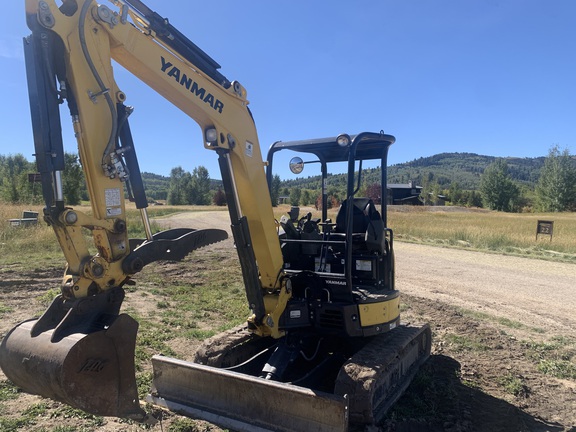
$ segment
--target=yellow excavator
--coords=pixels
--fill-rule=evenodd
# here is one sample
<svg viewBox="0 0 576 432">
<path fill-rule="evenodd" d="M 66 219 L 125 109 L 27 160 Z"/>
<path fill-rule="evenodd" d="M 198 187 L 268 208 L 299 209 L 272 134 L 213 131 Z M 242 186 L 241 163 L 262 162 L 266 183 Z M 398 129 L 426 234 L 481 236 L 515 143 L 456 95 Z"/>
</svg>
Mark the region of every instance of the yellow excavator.
<svg viewBox="0 0 576 432">
<path fill-rule="evenodd" d="M 244 325 L 205 341 L 193 359 L 179 360 L 159 355 L 153 357 L 154 381 L 146 401 L 189 416 L 203 418 L 234 430 L 346 431 L 351 423 L 376 424 L 407 387 L 416 370 L 430 355 L 431 335 L 429 325 L 411 326 L 400 324 L 400 296 L 394 285 L 393 231 L 387 227 L 386 163 L 388 148 L 396 139 L 380 131 L 272 144 L 264 161 L 244 86 L 221 75 L 218 64 L 161 16 L 138 0 L 113 0 L 108 6 L 91 0 L 25 0 L 27 23 L 31 31 L 24 44 L 36 159 L 45 203 L 44 219 L 53 229 L 67 261 L 60 293 L 40 318 L 23 322 L 7 333 L 0 346 L 0 366 L 7 377 L 27 392 L 42 395 L 94 414 L 146 421 L 150 418 L 138 397 L 133 363 L 138 323 L 120 310 L 124 297 L 124 288 L 144 266 L 158 260 L 180 260 L 193 250 L 227 238 L 225 230 L 172 229 L 153 234 L 147 212 L 147 201 L 128 120 L 132 112 L 114 78 L 113 59 L 197 122 L 203 131 L 204 148 L 217 153 L 233 234 L 251 314 Z M 316 163 L 322 178 L 321 217 L 300 216 L 297 206 L 276 222 L 270 195 L 275 155 L 295 155 L 289 164 L 295 174 Z M 90 214 L 70 207 L 65 204 L 62 183 L 64 156 L 59 106 L 64 102 L 68 104 L 91 204 Z M 334 220 L 329 217 L 327 183 L 332 164 L 344 162 L 347 167 L 347 194 Z M 380 207 L 372 199 L 359 197 L 364 161 L 382 164 Z M 133 201 L 141 213 L 146 239 L 130 239 L 126 221 L 126 199 Z"/>
</svg>

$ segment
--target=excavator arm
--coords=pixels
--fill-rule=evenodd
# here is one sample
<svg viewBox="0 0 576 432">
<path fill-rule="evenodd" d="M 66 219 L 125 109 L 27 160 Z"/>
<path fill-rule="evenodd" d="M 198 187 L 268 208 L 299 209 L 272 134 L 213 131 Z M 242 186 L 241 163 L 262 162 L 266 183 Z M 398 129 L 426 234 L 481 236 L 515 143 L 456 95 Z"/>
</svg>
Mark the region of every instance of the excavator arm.
<svg viewBox="0 0 576 432">
<path fill-rule="evenodd" d="M 142 214 L 148 242 L 153 240 L 146 212 L 147 205 L 134 147 L 127 120 L 133 109 L 124 105 L 127 97 L 114 80 L 113 59 L 197 122 L 204 133 L 204 148 L 217 152 L 229 205 L 233 231 L 241 259 L 250 305 L 255 313 L 254 323 L 260 324 L 271 311 L 264 306 L 263 291 L 281 289 L 280 276 L 282 261 L 255 125 L 248 108 L 245 89 L 237 82 L 230 82 L 218 71 L 219 65 L 161 17 L 137 0 L 114 1 L 115 9 L 92 1 L 68 0 L 59 8 L 54 1 L 26 0 L 27 22 L 33 33 L 25 42 L 29 53 L 29 82 L 36 90 L 31 98 L 33 112 L 41 105 L 44 112 L 35 114 L 36 149 L 41 172 L 52 179 L 45 182 L 49 223 L 53 226 L 68 262 L 68 269 L 64 295 L 69 298 L 80 298 L 120 286 L 145 263 L 155 260 L 151 253 L 135 253 L 127 238 L 124 189 L 127 183 Z M 45 137 L 47 124 L 58 123 L 57 104 L 65 100 L 69 105 L 92 208 L 91 216 L 64 206 L 58 178 L 61 167 L 55 168 L 52 154 L 62 158 L 61 137 Z M 98 254 L 90 255 L 79 227 L 89 227 Z M 270 328 L 257 330 L 265 335 L 273 332 Z M 154 151 L 170 151 L 161 144 Z"/>
<path fill-rule="evenodd" d="M 115 81 L 113 59 L 197 122 L 204 134 L 204 147 L 217 153 L 229 209 L 233 234 L 241 264 L 248 302 L 253 314 L 248 321 L 250 331 L 261 336 L 282 337 L 277 323 L 290 296 L 282 272 L 283 262 L 254 121 L 249 110 L 246 90 L 236 81 L 230 82 L 218 71 L 219 65 L 159 15 L 137 0 L 113 0 L 109 6 L 90 0 L 64 0 L 59 7 L 55 0 L 26 0 L 26 19 L 32 34 L 24 40 L 26 63 L 37 164 L 43 183 L 44 219 L 52 226 L 67 261 L 61 293 L 40 319 L 26 322 L 13 329 L 3 341 L 0 351 L 0 365 L 7 376 L 27 391 L 56 399 L 96 414 L 142 419 L 145 415 L 138 405 L 133 360 L 137 323 L 127 315 L 120 314 L 124 285 L 147 264 L 157 260 L 179 260 L 194 249 L 227 238 L 225 231 L 181 229 L 152 234 L 146 209 L 147 203 L 128 120 L 133 108 L 124 105 L 128 98 Z M 59 107 L 64 102 L 68 103 L 91 204 L 90 213 L 68 207 L 64 200 L 62 182 L 64 160 Z M 130 240 L 127 231 L 125 190 L 141 212 L 146 235 L 145 241 Z M 163 143 L 157 143 L 153 152 L 170 151 Z M 92 245 L 85 238 L 86 229 L 91 233 Z M 91 391 L 96 386 L 105 390 Z"/>
</svg>

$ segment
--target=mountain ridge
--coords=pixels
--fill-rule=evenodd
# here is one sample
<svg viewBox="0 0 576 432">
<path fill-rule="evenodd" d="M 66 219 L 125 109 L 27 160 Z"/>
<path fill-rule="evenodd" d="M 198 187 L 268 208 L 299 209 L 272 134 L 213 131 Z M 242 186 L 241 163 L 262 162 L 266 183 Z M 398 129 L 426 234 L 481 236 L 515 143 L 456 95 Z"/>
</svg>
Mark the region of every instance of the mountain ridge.
<svg viewBox="0 0 576 432">
<path fill-rule="evenodd" d="M 499 159 L 503 159 L 507 161 L 510 177 L 516 182 L 523 186 L 533 189 L 538 181 L 540 171 L 544 164 L 545 157 L 501 157 L 481 155 L 475 153 L 445 152 L 430 156 L 422 157 L 406 162 L 394 164 L 388 167 L 388 184 L 404 184 L 411 181 L 419 185 L 429 182 L 434 182 L 440 184 L 441 188 L 448 189 L 452 183 L 457 183 L 462 190 L 478 190 L 482 173 L 492 163 Z M 164 199 L 171 178 L 143 171 L 142 176 L 150 196 L 155 199 Z M 301 187 L 301 189 L 320 190 L 320 176 L 310 176 L 281 181 L 281 188 Z M 365 169 L 364 184 L 380 183 L 380 168 Z M 346 180 L 344 174 L 332 174 L 330 178 L 330 184 L 339 187 L 345 186 Z M 221 186 L 221 181 L 212 179 L 211 189 L 216 189 Z"/>
</svg>

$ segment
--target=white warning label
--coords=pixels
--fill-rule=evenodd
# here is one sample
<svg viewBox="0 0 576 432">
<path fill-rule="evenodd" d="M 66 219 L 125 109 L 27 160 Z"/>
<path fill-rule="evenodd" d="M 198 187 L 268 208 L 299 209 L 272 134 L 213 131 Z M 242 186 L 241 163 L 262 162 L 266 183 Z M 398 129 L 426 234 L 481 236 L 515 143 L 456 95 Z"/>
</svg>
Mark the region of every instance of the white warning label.
<svg viewBox="0 0 576 432">
<path fill-rule="evenodd" d="M 252 157 L 253 155 L 253 143 L 246 141 L 246 148 L 245 153 L 247 157 Z"/>
<path fill-rule="evenodd" d="M 106 215 L 108 217 L 112 217 L 117 216 L 122 214 L 121 203 L 121 188 L 111 188 L 109 189 L 105 189 L 105 193 Z"/>
<path fill-rule="evenodd" d="M 118 188 L 113 188 L 111 189 L 105 189 L 105 199 L 106 207 L 111 207 L 120 206 L 121 204 L 121 190 Z"/>
</svg>

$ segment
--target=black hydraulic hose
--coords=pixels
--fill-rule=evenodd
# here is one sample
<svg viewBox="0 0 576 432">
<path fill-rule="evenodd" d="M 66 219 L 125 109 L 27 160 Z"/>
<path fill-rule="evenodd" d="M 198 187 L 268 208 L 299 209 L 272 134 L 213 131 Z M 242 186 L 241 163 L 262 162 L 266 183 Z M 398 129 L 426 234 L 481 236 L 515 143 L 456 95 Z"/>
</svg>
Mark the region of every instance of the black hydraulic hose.
<svg viewBox="0 0 576 432">
<path fill-rule="evenodd" d="M 92 3 L 90 1 L 86 1 L 83 6 L 80 14 L 79 27 L 79 38 L 83 53 L 91 71 L 100 88 L 100 94 L 104 95 L 110 110 L 112 123 L 112 127 L 109 139 L 102 158 L 102 167 L 106 167 L 106 159 L 115 148 L 117 140 L 117 133 L 118 129 L 117 116 L 113 100 L 109 93 L 109 89 L 104 84 L 93 62 L 87 47 L 85 35 L 85 21 L 88 10 Z"/>
</svg>

